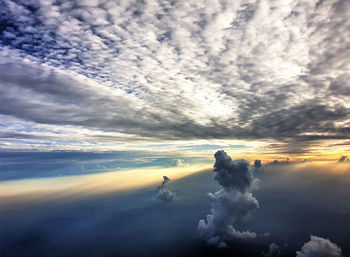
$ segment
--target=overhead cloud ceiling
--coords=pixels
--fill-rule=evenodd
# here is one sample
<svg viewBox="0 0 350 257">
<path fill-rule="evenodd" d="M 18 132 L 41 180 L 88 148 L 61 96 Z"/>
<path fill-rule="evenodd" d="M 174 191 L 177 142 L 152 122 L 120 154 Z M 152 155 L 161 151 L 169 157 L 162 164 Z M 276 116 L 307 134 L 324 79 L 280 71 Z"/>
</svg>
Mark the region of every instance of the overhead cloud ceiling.
<svg viewBox="0 0 350 257">
<path fill-rule="evenodd" d="M 350 73 L 350 3 L 344 0 L 332 1 L 114 1 L 20 1 L 2 0 L 0 35 L 0 112 L 3 123 L 0 134 L 4 138 L 39 138 L 69 141 L 77 131 L 86 131 L 75 138 L 81 142 L 97 142 L 135 140 L 239 139 L 271 139 L 302 148 L 316 140 L 350 138 Z"/>
</svg>

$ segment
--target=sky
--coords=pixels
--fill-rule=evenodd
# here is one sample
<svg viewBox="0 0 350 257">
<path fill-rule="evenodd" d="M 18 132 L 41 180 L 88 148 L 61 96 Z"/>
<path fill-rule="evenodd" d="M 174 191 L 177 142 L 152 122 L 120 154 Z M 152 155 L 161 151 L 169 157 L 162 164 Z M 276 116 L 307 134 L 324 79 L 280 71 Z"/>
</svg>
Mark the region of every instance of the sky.
<svg viewBox="0 0 350 257">
<path fill-rule="evenodd" d="M 350 162 L 321 164 L 317 162 L 311 162 L 283 165 L 271 165 L 251 174 L 245 161 L 226 158 L 221 162 L 216 158 L 215 169 L 198 171 L 191 167 L 186 167 L 180 173 L 178 168 L 165 168 L 158 170 L 153 168 L 73 176 L 7 181 L 0 181 L 0 255 L 6 257 L 47 257 L 68 257 L 75 256 L 90 257 L 130 256 L 147 257 L 176 256 L 195 257 L 341 257 L 350 256 L 349 232 L 350 220 L 350 173 Z M 177 196 L 172 200 L 156 199 L 164 186 L 162 182 L 164 173 L 171 181 L 165 185 L 165 192 Z M 247 185 L 260 181 L 258 188 L 243 192 Z M 234 227 L 233 239 L 229 237 L 229 230 L 222 230 L 221 225 Z M 223 237 L 217 242 L 210 239 L 213 231 Z M 207 218 L 214 214 L 215 223 L 210 223 Z M 248 210 L 250 216 L 242 219 Z"/>
<path fill-rule="evenodd" d="M 128 1 L 90 0 L 69 1 L 37 0 L 0 0 L 0 150 L 5 151 L 121 151 L 163 153 L 182 157 L 211 156 L 217 148 L 225 148 L 231 153 L 253 160 L 257 158 L 267 161 L 289 158 L 293 160 L 313 159 L 334 160 L 349 153 L 350 135 L 350 2 L 345 0 L 225 1 Z"/>
<path fill-rule="evenodd" d="M 350 257 L 350 23 L 350 0 L 4 0 L 0 0 L 0 256 L 9 257 L 80 257 L 136 256 L 140 257 L 175 256 L 206 257 Z"/>
</svg>

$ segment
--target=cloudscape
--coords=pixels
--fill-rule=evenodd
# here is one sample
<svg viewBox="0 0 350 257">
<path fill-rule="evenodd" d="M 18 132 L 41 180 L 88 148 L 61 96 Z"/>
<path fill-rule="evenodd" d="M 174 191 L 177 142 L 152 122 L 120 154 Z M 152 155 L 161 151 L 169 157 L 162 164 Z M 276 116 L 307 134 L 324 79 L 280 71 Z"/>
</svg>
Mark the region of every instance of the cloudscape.
<svg viewBox="0 0 350 257">
<path fill-rule="evenodd" d="M 350 256 L 350 201 L 350 103 L 350 2 L 346 0 L 164 0 L 0 0 L 0 256 L 100 256 L 240 256 L 245 257 L 294 256 Z"/>
</svg>

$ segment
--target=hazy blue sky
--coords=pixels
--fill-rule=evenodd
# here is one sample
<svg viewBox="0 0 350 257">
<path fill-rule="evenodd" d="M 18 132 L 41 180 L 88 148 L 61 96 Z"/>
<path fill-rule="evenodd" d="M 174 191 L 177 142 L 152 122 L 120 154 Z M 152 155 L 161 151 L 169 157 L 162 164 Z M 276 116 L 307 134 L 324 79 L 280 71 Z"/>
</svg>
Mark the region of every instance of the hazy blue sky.
<svg viewBox="0 0 350 257">
<path fill-rule="evenodd" d="M 270 244 L 274 242 L 281 248 L 281 255 L 272 255 L 283 257 L 296 257 L 296 252 L 309 240 L 311 235 L 327 238 L 341 247 L 345 256 L 349 256 L 350 252 L 349 236 L 350 176 L 348 165 L 333 173 L 328 172 L 333 168 L 337 169 L 338 163 L 321 168 L 315 164 L 308 164 L 273 166 L 254 175 L 261 180 L 259 189 L 254 192 L 254 196 L 259 202 L 260 207 L 246 220 L 235 222 L 236 229 L 253 231 L 258 234 L 257 238 L 250 240 L 236 240 L 229 242 L 226 248 L 209 247 L 198 235 L 197 226 L 199 219 L 205 219 L 210 210 L 210 201 L 206 194 L 220 189 L 220 185 L 213 179 L 211 171 L 199 173 L 171 182 L 167 187 L 178 196 L 175 201 L 162 203 L 153 199 L 156 194 L 157 184 L 140 189 L 126 192 L 110 192 L 98 195 L 98 190 L 108 185 L 92 174 L 94 183 L 90 184 L 89 197 L 83 197 L 84 192 L 78 190 L 77 185 L 66 180 L 67 186 L 61 187 L 63 183 L 60 179 L 52 178 L 44 183 L 42 191 L 34 179 L 21 182 L 13 182 L 13 192 L 32 186 L 37 187 L 36 196 L 27 192 L 18 195 L 12 200 L 3 196 L 0 182 L 0 200 L 3 204 L 0 210 L 0 253 L 7 257 L 22 256 L 48 256 L 52 257 L 85 256 L 131 256 L 146 257 L 165 256 L 218 256 L 263 257 L 262 252 L 268 252 Z M 50 187 L 57 187 L 57 194 L 50 194 Z M 158 177 L 158 184 L 162 181 L 161 173 Z M 325 255 L 310 255 L 320 257 Z M 82 177 L 79 181 L 87 180 Z"/>
</svg>

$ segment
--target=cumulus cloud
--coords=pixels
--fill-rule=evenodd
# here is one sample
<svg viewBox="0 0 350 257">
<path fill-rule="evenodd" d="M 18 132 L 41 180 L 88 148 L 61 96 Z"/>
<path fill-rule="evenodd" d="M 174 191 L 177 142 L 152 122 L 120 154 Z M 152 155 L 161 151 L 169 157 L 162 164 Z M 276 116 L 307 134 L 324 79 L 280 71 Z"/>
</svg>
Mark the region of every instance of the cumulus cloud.
<svg viewBox="0 0 350 257">
<path fill-rule="evenodd" d="M 167 176 L 163 176 L 163 180 L 161 184 L 157 189 L 157 193 L 155 197 L 156 200 L 161 200 L 159 201 L 167 202 L 172 201 L 176 199 L 176 193 L 173 192 L 166 188 L 166 184 L 171 181 Z"/>
<path fill-rule="evenodd" d="M 350 47 L 350 2 L 345 0 L 261 1 L 115 1 L 107 0 L 85 1 L 21 1 L 3 0 L 0 12 L 0 87 L 1 103 L 0 114 L 20 119 L 24 122 L 51 125 L 59 129 L 65 126 L 92 128 L 101 131 L 116 132 L 149 140 L 214 138 L 261 139 L 271 139 L 293 146 L 293 150 L 299 152 L 308 147 L 309 142 L 328 139 L 348 139 L 350 135 L 349 96 L 348 92 Z"/>
<path fill-rule="evenodd" d="M 222 150 L 215 152 L 214 177 L 222 187 L 222 189 L 213 194 L 211 193 L 208 194 L 212 206 L 210 215 L 208 213 L 206 220 L 200 220 L 198 224 L 198 231 L 200 235 L 208 244 L 215 245 L 219 247 L 226 247 L 226 241 L 233 239 L 248 239 L 256 237 L 256 233 L 248 231 L 241 232 L 236 230 L 233 226 L 236 221 L 240 219 L 247 219 L 253 211 L 255 211 L 259 206 L 258 202 L 249 191 L 253 183 L 254 179 L 248 162 L 244 160 L 233 160 Z"/>
<path fill-rule="evenodd" d="M 311 235 L 311 239 L 309 242 L 305 243 L 301 250 L 296 252 L 296 257 L 341 257 L 342 255 L 342 251 L 340 247 L 333 243 L 328 239 L 326 239 L 319 237 Z"/>
</svg>

